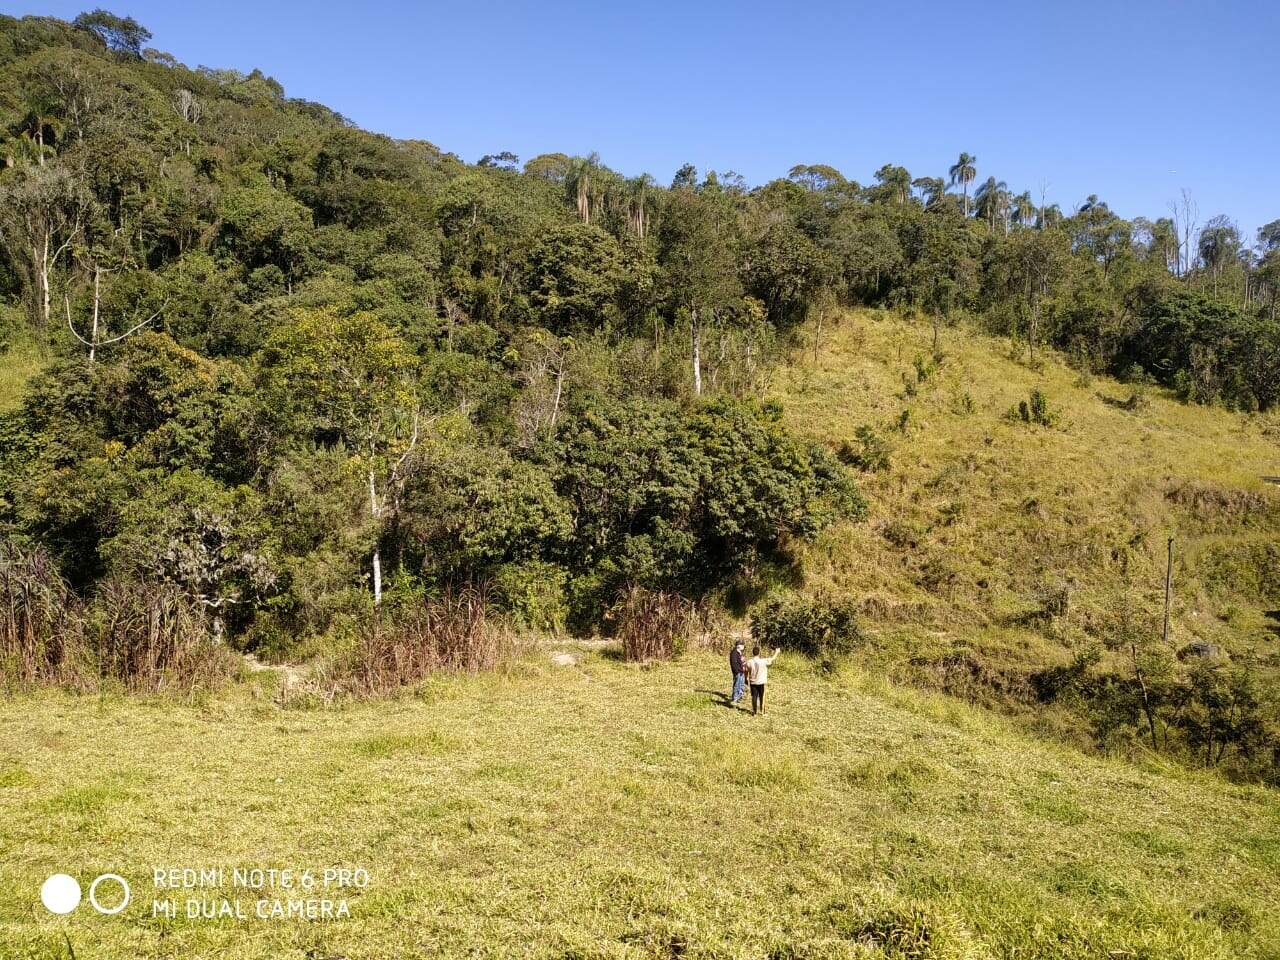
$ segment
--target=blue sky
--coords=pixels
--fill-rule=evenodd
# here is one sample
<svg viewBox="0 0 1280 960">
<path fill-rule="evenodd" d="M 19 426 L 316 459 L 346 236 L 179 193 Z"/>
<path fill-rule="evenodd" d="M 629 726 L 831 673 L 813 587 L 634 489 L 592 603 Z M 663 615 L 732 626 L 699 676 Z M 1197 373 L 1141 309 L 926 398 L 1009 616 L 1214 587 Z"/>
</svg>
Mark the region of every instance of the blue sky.
<svg viewBox="0 0 1280 960">
<path fill-rule="evenodd" d="M 288 94 L 326 103 L 367 129 L 428 140 L 469 160 L 507 149 L 526 159 L 542 152 L 599 153 L 606 164 L 626 174 L 649 172 L 665 183 L 681 163 L 742 173 L 753 184 L 784 174 L 795 163 L 828 163 L 863 183 L 885 162 L 901 163 L 915 176 L 942 175 L 961 149 L 977 155 L 979 180 L 990 174 L 1070 208 L 1095 192 L 1124 216 L 1163 216 L 1184 187 L 1194 195 L 1202 221 L 1219 212 L 1233 217 L 1251 242 L 1257 226 L 1280 216 L 1280 87 L 1274 68 L 1280 48 L 1280 3 L 1244 0 L 978 3 L 894 2 L 794 5 L 778 3 L 434 3 L 226 2 L 191 4 L 160 0 L 88 0 L 14 4 L 0 0 L 2 11 L 71 17 L 100 3 L 142 21 L 155 34 L 153 44 L 191 65 L 262 69 L 283 83 Z"/>
</svg>

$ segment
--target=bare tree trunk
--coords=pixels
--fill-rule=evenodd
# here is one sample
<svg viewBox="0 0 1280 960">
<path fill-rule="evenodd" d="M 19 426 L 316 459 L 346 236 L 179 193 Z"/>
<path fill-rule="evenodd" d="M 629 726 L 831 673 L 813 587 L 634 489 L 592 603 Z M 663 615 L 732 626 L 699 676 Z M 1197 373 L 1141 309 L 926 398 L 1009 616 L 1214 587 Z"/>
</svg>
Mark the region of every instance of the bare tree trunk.
<svg viewBox="0 0 1280 960">
<path fill-rule="evenodd" d="M 1030 352 L 1030 364 L 1035 365 L 1035 347 L 1038 334 L 1038 301 L 1034 288 L 1034 280 L 1028 280 L 1028 296 L 1031 308 L 1030 312 L 1028 337 Z"/>
<path fill-rule="evenodd" d="M 95 362 L 96 348 L 98 341 L 100 293 L 100 267 L 95 263 L 94 268 L 94 288 L 90 345 L 88 358 L 91 365 Z"/>
<path fill-rule="evenodd" d="M 690 330 L 691 328 L 693 389 L 695 396 L 701 396 L 702 390 L 700 328 L 697 307 L 691 311 Z"/>
<path fill-rule="evenodd" d="M 1136 645 L 1131 639 L 1130 646 L 1135 673 L 1135 677 L 1139 686 L 1143 706 L 1143 710 L 1146 717 L 1154 751 L 1159 749 L 1154 713 L 1145 679 L 1139 664 Z"/>
<path fill-rule="evenodd" d="M 553 402 L 553 408 L 548 426 L 548 436 L 554 435 L 554 430 L 558 416 L 558 412 L 561 401 L 562 395 L 564 376 L 564 359 L 562 355 L 557 368 L 555 390 Z"/>
<path fill-rule="evenodd" d="M 380 607 L 382 596 L 382 578 L 380 548 L 380 528 L 374 534 L 379 538 L 375 541 L 372 559 L 374 596 L 375 607 Z M 375 522 L 379 519 L 380 511 L 377 502 L 374 471 L 371 469 L 368 474 L 371 515 Z"/>
<path fill-rule="evenodd" d="M 50 273 L 49 252 L 50 238 L 46 231 L 43 240 L 43 251 L 37 262 L 37 271 L 40 279 L 41 295 L 41 321 L 45 331 L 49 329 L 51 309 L 50 304 Z"/>
</svg>

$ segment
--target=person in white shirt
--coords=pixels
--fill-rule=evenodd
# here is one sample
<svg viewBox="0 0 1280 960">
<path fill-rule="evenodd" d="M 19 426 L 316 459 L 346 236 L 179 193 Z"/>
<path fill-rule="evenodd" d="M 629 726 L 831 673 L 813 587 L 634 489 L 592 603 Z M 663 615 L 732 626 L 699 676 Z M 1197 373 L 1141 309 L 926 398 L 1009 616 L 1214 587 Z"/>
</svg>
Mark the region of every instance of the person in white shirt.
<svg viewBox="0 0 1280 960">
<path fill-rule="evenodd" d="M 752 656 L 745 665 L 751 693 L 753 715 L 764 712 L 764 698 L 768 675 L 768 668 L 777 658 L 780 653 L 780 649 L 776 649 L 772 657 L 762 657 L 760 645 L 754 645 L 752 652 Z"/>
</svg>

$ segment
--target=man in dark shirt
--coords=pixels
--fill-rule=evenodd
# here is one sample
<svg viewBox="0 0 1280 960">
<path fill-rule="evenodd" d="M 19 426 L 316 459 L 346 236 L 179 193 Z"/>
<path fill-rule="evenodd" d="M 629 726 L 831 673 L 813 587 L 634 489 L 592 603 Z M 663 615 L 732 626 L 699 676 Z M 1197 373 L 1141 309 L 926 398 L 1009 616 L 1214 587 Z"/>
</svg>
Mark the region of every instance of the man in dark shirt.
<svg viewBox="0 0 1280 960">
<path fill-rule="evenodd" d="M 744 695 L 746 682 L 746 672 L 743 657 L 745 643 L 739 639 L 734 645 L 730 653 L 729 660 L 733 678 L 732 692 L 730 702 L 736 705 Z"/>
</svg>

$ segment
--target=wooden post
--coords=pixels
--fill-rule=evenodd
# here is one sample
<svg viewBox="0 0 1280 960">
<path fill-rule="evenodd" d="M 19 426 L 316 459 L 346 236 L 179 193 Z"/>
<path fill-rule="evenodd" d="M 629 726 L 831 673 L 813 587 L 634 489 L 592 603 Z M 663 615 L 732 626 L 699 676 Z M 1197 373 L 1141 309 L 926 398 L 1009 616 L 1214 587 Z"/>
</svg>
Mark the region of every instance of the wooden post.
<svg viewBox="0 0 1280 960">
<path fill-rule="evenodd" d="M 1167 542 L 1167 563 L 1165 589 L 1165 596 L 1163 626 L 1163 642 L 1167 648 L 1169 637 L 1169 630 L 1172 590 L 1172 568 L 1174 544 L 1174 538 L 1170 536 Z"/>
</svg>

